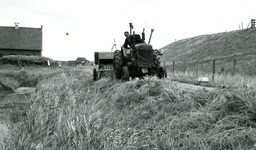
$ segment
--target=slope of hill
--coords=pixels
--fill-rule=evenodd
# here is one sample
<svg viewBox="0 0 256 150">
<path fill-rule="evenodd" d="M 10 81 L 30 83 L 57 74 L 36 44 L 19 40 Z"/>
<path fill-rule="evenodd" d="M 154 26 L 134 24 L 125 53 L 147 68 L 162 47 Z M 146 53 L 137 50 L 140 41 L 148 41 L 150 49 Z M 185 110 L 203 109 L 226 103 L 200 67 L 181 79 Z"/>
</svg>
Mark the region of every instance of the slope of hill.
<svg viewBox="0 0 256 150">
<path fill-rule="evenodd" d="M 216 59 L 218 64 L 216 65 L 219 67 L 224 67 L 230 69 L 232 65 L 225 65 L 226 62 L 231 61 L 235 58 L 237 62 L 238 66 L 237 68 L 238 72 L 253 73 L 251 68 L 255 66 L 254 61 L 254 57 L 256 53 L 256 28 L 249 28 L 249 29 L 218 33 L 214 34 L 204 35 L 193 37 L 177 41 L 169 44 L 160 49 L 165 50 L 165 54 L 163 57 L 163 61 L 165 61 L 167 65 L 171 65 L 173 60 L 178 61 L 196 62 L 197 60 L 202 63 L 209 62 L 211 63 L 212 60 Z M 191 67 L 195 66 L 195 62 L 194 64 L 190 64 Z M 203 69 L 207 68 L 202 67 Z"/>
</svg>

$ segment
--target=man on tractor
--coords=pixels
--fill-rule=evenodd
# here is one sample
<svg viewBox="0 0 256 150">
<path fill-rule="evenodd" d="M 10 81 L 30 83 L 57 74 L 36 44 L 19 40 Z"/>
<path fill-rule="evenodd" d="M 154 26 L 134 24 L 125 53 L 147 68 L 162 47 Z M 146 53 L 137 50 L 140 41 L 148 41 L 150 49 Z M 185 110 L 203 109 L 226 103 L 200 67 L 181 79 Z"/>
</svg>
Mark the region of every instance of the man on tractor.
<svg viewBox="0 0 256 150">
<path fill-rule="evenodd" d="M 126 53 L 123 53 L 124 50 L 130 48 L 131 46 L 132 45 L 130 36 L 128 31 L 125 31 L 124 34 L 125 38 L 126 36 L 125 42 L 121 48 L 121 53 L 122 51 L 123 56 L 126 56 Z"/>
<path fill-rule="evenodd" d="M 130 36 L 128 31 L 125 31 L 124 34 L 125 38 L 126 36 L 125 43 L 123 45 L 124 48 L 128 48 L 128 45 L 131 46 Z"/>
</svg>

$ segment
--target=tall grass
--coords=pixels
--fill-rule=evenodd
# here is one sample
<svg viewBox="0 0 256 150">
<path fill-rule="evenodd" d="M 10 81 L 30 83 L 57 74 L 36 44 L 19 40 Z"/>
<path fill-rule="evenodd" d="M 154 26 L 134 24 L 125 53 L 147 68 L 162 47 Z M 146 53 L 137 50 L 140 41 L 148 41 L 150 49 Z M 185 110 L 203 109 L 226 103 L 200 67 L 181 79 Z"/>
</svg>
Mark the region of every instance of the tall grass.
<svg viewBox="0 0 256 150">
<path fill-rule="evenodd" d="M 255 76 L 253 75 L 248 75 L 234 74 L 236 75 L 228 74 L 215 74 L 213 80 L 213 74 L 211 74 L 203 72 L 199 72 L 197 77 L 196 74 L 196 73 L 192 71 L 188 71 L 184 73 L 183 72 L 175 71 L 174 75 L 173 73 L 169 71 L 168 74 L 168 79 L 175 81 L 192 84 L 198 84 L 198 78 L 201 77 L 208 77 L 209 81 L 209 83 L 208 84 L 204 84 L 204 86 L 218 87 L 227 88 L 247 87 L 256 87 Z"/>
<path fill-rule="evenodd" d="M 236 84 L 236 88 L 219 89 L 209 92 L 202 90 L 179 89 L 176 85 L 170 78 L 161 80 L 153 77 L 142 80 L 134 80 L 123 83 L 117 80 L 113 81 L 107 78 L 104 78 L 95 82 L 92 79 L 92 69 L 87 69 L 77 68 L 65 70 L 43 79 L 37 85 L 37 92 L 31 97 L 32 103 L 26 114 L 26 118 L 10 127 L 10 133 L 5 142 L 6 150 L 19 149 L 103 149 L 109 150 L 118 149 L 211 149 L 215 150 L 220 149 L 256 149 L 254 146 L 256 141 L 256 104 L 255 99 L 256 93 L 254 86 L 242 86 L 245 84 Z"/>
</svg>

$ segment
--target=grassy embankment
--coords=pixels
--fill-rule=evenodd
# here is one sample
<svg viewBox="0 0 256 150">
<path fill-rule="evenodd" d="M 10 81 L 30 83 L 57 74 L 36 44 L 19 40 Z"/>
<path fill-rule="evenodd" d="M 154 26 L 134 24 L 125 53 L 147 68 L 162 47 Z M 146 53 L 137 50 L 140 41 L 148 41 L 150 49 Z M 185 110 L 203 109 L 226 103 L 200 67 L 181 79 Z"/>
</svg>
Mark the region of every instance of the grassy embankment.
<svg viewBox="0 0 256 150">
<path fill-rule="evenodd" d="M 52 69 L 45 70 L 42 67 L 42 71 L 39 70 L 35 73 L 45 77 L 38 80 L 36 93 L 32 95 L 31 99 L 32 103 L 27 111 L 26 116 L 18 122 L 10 125 L 10 133 L 5 142 L 7 150 L 18 149 L 64 149 L 177 149 L 251 149 L 255 148 L 256 134 L 255 86 L 252 86 L 251 80 L 244 78 L 234 78 L 237 83 L 243 79 L 243 84 L 231 84 L 225 89 L 221 89 L 211 92 L 200 90 L 195 91 L 179 89 L 170 79 L 160 80 L 153 78 L 148 78 L 144 80 L 135 80 L 123 83 L 119 81 L 111 81 L 108 79 L 102 79 L 96 82 L 92 82 L 92 70 L 79 68 L 54 70 Z M 24 70 L 29 77 L 25 79 L 33 79 L 34 73 L 29 68 Z"/>
<path fill-rule="evenodd" d="M 205 86 L 218 86 L 220 87 L 239 86 L 239 87 L 245 84 L 255 84 L 254 79 L 255 75 L 256 65 L 255 57 L 256 53 L 255 49 L 256 45 L 256 28 L 251 28 L 249 29 L 225 32 L 213 34 L 205 35 L 201 35 L 194 37 L 189 38 L 176 41 L 167 45 L 162 48 L 165 52 L 162 59 L 165 63 L 167 70 L 170 71 L 171 79 L 176 81 L 189 83 L 196 84 L 198 77 L 207 77 L 210 79 L 210 83 Z M 214 82 L 212 82 L 213 70 L 213 60 L 215 60 L 215 69 Z M 175 70 L 175 74 L 172 73 L 173 69 L 173 61 L 175 61 L 174 70 Z M 198 76 L 196 76 L 196 70 L 198 70 Z M 222 67 L 224 70 L 221 74 L 221 69 Z M 235 76 L 231 76 L 234 72 Z M 185 75 L 183 72 L 185 69 Z"/>
<path fill-rule="evenodd" d="M 173 61 L 175 61 L 175 70 L 180 71 L 186 70 L 187 71 L 194 71 L 198 68 L 199 71 L 203 71 L 208 73 L 212 73 L 213 67 L 213 60 L 216 60 L 215 65 L 215 70 L 216 74 L 221 71 L 222 66 L 229 75 L 234 71 L 233 68 L 234 60 L 235 58 L 235 74 L 247 74 L 254 75 L 256 72 L 256 62 L 255 57 L 256 53 L 255 49 L 256 45 L 256 28 L 251 28 L 249 29 L 241 30 L 225 32 L 213 34 L 206 35 L 202 35 L 185 39 L 179 40 L 171 43 L 160 49 L 166 50 L 162 60 L 172 70 Z"/>
</svg>

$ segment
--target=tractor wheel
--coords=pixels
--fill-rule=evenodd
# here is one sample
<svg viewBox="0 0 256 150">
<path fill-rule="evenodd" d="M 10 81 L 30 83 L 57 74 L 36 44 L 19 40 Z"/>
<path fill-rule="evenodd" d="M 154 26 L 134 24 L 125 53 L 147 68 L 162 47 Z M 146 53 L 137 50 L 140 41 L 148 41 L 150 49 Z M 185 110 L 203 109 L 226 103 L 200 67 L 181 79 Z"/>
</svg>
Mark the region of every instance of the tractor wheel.
<svg viewBox="0 0 256 150">
<path fill-rule="evenodd" d="M 160 79 L 165 78 L 167 78 L 167 73 L 165 68 L 163 67 L 159 67 L 158 76 Z"/>
<path fill-rule="evenodd" d="M 123 78 L 125 81 L 129 81 L 129 76 L 130 78 L 129 73 L 128 67 L 124 66 L 126 67 L 123 67 Z"/>
<path fill-rule="evenodd" d="M 95 68 L 93 70 L 93 80 L 96 81 L 97 79 L 97 72 Z"/>
<path fill-rule="evenodd" d="M 114 52 L 114 62 L 113 67 L 115 75 L 115 76 L 117 79 L 121 79 L 122 77 L 122 72 L 123 60 L 122 56 L 121 51 L 117 50 Z"/>
</svg>

